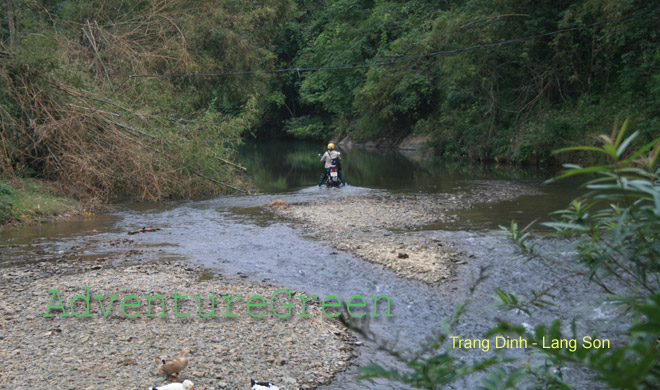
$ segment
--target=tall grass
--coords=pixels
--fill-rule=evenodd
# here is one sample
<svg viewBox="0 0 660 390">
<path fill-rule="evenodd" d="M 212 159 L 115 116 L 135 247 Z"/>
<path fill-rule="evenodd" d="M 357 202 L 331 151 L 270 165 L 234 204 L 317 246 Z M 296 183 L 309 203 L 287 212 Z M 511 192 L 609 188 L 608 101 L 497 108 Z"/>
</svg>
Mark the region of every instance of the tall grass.
<svg viewBox="0 0 660 390">
<path fill-rule="evenodd" d="M 230 71 L 235 66 L 267 68 L 270 64 L 269 43 L 291 4 L 286 0 L 251 2 L 247 5 L 232 1 L 126 1 L 115 4 L 100 0 L 86 2 L 24 4 L 17 14 L 21 25 L 17 51 L 0 58 L 0 171 L 9 176 L 36 176 L 53 181 L 62 193 L 82 199 L 105 201 L 117 198 L 155 200 L 240 190 L 249 187 L 243 170 L 232 164 L 234 148 L 241 140 L 241 135 L 258 124 L 262 108 L 273 98 L 266 87 L 273 77 L 267 75 L 228 78 L 168 77 L 150 78 L 129 76 L 146 74 L 171 75 Z"/>
</svg>

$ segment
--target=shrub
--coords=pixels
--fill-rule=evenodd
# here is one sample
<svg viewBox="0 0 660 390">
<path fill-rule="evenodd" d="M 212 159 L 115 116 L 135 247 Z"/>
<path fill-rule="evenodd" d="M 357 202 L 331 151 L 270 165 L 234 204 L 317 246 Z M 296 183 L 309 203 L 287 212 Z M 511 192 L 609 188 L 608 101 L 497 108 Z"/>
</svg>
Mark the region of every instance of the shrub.
<svg viewBox="0 0 660 390">
<path fill-rule="evenodd" d="M 561 367 L 574 366 L 583 367 L 609 389 L 660 389 L 660 351 L 658 344 L 660 329 L 660 171 L 658 164 L 660 137 L 635 150 L 629 150 L 638 132 L 626 137 L 627 120 L 619 130 L 615 124 L 612 134 L 598 136 L 601 146 L 581 146 L 562 149 L 558 152 L 581 151 L 600 155 L 599 164 L 584 167 L 570 163 L 557 179 L 586 174 L 592 177 L 584 186 L 589 191 L 572 202 L 568 208 L 555 212 L 557 219 L 544 225 L 554 229 L 553 235 L 569 240 L 577 267 L 571 268 L 603 288 L 606 293 L 602 299 L 615 299 L 627 313 L 627 336 L 619 347 L 608 349 L 591 349 L 584 345 L 577 345 L 575 350 L 534 348 L 543 358 L 540 364 L 529 358 L 524 362 L 496 356 L 468 363 L 453 354 L 447 338 L 465 308 L 462 304 L 452 319 L 445 323 L 433 353 L 423 355 L 407 363 L 410 370 L 404 373 L 374 365 L 361 368 L 360 379 L 383 378 L 425 389 L 435 389 L 477 372 L 491 370 L 482 379 L 482 389 L 532 388 L 551 389 L 570 389 L 561 377 Z M 530 332 L 520 325 L 501 323 L 484 334 L 484 339 L 498 334 L 522 336 L 531 345 L 542 345 L 542 339 L 560 339 L 562 326 L 560 320 L 548 325 L 540 325 Z M 568 261 L 537 250 L 539 241 L 534 240 L 529 226 L 520 230 L 514 220 L 507 230 L 518 247 L 530 257 L 552 262 L 560 266 L 570 266 Z M 496 289 L 496 295 L 505 307 L 525 311 L 532 305 L 543 307 L 544 298 L 552 287 L 525 299 Z M 509 363 L 519 363 L 513 369 Z M 573 323 L 572 332 L 577 333 Z"/>
</svg>

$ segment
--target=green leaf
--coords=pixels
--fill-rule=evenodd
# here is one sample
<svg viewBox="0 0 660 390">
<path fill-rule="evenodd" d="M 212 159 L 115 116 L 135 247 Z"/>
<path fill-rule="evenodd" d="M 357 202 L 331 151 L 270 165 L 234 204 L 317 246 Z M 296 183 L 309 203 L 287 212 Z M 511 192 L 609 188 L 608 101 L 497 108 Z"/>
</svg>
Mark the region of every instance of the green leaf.
<svg viewBox="0 0 660 390">
<path fill-rule="evenodd" d="M 617 135 L 614 145 L 614 147 L 619 147 L 619 146 L 624 135 L 627 129 L 629 122 L 629 118 L 627 117 Z"/>
<path fill-rule="evenodd" d="M 571 169 L 564 171 L 558 176 L 554 179 L 558 180 L 580 174 L 608 172 L 610 170 L 609 166 L 594 166 L 592 167 Z"/>
<path fill-rule="evenodd" d="M 608 151 L 602 148 L 595 147 L 589 146 L 573 146 L 575 147 L 570 147 L 562 148 L 553 152 L 553 154 L 557 154 L 562 153 L 573 151 L 593 151 L 606 154 L 609 154 Z"/>
<path fill-rule="evenodd" d="M 622 144 L 617 148 L 616 153 L 616 157 L 619 158 L 621 157 L 628 147 L 632 142 L 639 134 L 639 132 L 634 132 L 630 137 L 626 138 Z"/>
<path fill-rule="evenodd" d="M 660 137 L 659 137 L 641 147 L 625 160 L 624 165 L 629 165 L 633 161 L 638 158 L 643 154 L 650 150 L 660 143 Z M 654 163 L 655 165 L 655 160 L 657 156 L 660 151 L 660 147 L 654 151 L 654 158 L 652 158 L 652 167 Z"/>
</svg>

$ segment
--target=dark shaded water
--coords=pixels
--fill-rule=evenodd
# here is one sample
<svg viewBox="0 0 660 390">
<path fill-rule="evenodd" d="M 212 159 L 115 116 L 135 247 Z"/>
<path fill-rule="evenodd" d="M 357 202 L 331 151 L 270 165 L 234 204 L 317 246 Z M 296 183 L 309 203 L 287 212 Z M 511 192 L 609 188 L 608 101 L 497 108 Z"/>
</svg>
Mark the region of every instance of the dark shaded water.
<svg viewBox="0 0 660 390">
<path fill-rule="evenodd" d="M 462 337 L 477 337 L 501 318 L 532 326 L 560 319 L 578 318 L 578 329 L 596 329 L 613 310 L 599 302 L 600 292 L 582 279 L 570 277 L 546 264 L 527 261 L 519 256 L 505 236 L 493 229 L 514 217 L 528 220 L 565 205 L 574 193 L 574 188 L 563 186 L 539 186 L 547 177 L 541 172 L 482 166 L 462 166 L 412 159 L 401 154 L 360 151 L 343 151 L 345 171 L 350 186 L 337 189 L 320 189 L 315 186 L 320 170 L 317 155 L 323 148 L 305 144 L 246 145 L 241 160 L 265 194 L 249 196 L 229 196 L 200 201 L 171 202 L 156 205 L 140 204 L 118 204 L 112 214 L 3 232 L 0 236 L 1 261 L 6 267 L 16 263 L 49 260 L 74 250 L 83 256 L 109 257 L 118 252 L 104 243 L 127 237 L 126 232 L 143 226 L 160 227 L 158 232 L 131 236 L 137 248 L 154 251 L 158 258 L 178 258 L 206 266 L 227 276 L 242 274 L 252 281 L 265 280 L 273 284 L 320 296 L 336 295 L 344 299 L 354 295 L 368 296 L 387 294 L 391 299 L 393 317 L 373 318 L 368 326 L 378 340 L 388 340 L 397 351 L 419 350 L 440 327 L 441 322 L 453 313 L 456 304 L 467 300 L 472 283 L 485 266 L 490 277 L 476 288 L 469 310 L 455 332 Z M 321 199 L 364 196 L 380 192 L 461 191 L 475 184 L 471 181 L 487 179 L 523 182 L 541 188 L 546 195 L 523 197 L 517 200 L 480 206 L 460 214 L 461 224 L 408 233 L 423 238 L 435 238 L 450 242 L 465 254 L 468 263 L 459 268 L 456 277 L 442 288 L 433 288 L 418 282 L 395 277 L 393 273 L 344 253 L 336 253 L 322 241 L 303 238 L 304 233 L 276 219 L 260 206 L 276 199 L 292 202 L 303 202 Z M 548 286 L 560 278 L 567 280 L 556 294 L 556 305 L 531 317 L 521 313 L 497 311 L 492 289 L 499 288 L 523 295 Z M 366 341 L 355 364 L 364 365 L 372 361 L 388 366 L 401 366 L 389 354 L 379 349 L 377 342 Z M 381 382 L 354 382 L 355 370 L 351 368 L 326 389 L 362 389 L 403 388 Z M 574 380 L 581 388 L 594 388 L 580 371 L 566 371 L 565 377 Z M 455 388 L 474 389 L 474 380 L 455 384 Z"/>
<path fill-rule="evenodd" d="M 545 181 L 554 174 L 554 170 L 531 167 L 524 168 L 491 164 L 482 164 L 448 161 L 435 158 L 426 158 L 420 153 L 408 152 L 355 149 L 347 150 L 337 147 L 341 157 L 344 174 L 350 184 L 360 187 L 386 190 L 396 192 L 429 192 L 452 191 L 458 183 L 467 180 L 492 179 Z M 317 184 L 321 170 L 318 154 L 326 151 L 325 146 L 311 143 L 278 141 L 266 143 L 250 143 L 242 145 L 239 150 L 239 159 L 243 165 L 247 167 L 257 186 L 262 191 L 268 193 L 292 192 Z"/>
<path fill-rule="evenodd" d="M 519 167 L 490 164 L 448 161 L 436 158 L 426 158 L 420 153 L 356 149 L 346 150 L 338 148 L 341 153 L 344 175 L 349 185 L 365 189 L 382 190 L 395 193 L 452 193 L 469 191 L 478 186 L 487 186 L 491 182 L 525 184 L 543 192 L 546 196 L 522 196 L 514 200 L 493 204 L 485 203 L 465 211 L 459 211 L 460 220 L 450 225 L 438 225 L 431 228 L 447 230 L 484 230 L 497 229 L 499 225 L 507 225 L 513 218 L 524 225 L 539 217 L 543 218 L 553 211 L 563 208 L 580 193 L 577 189 L 579 183 L 568 181 L 550 184 L 542 184 L 558 172 L 556 168 Z M 325 152 L 325 145 L 299 142 L 248 143 L 242 146 L 239 157 L 243 165 L 247 167 L 258 188 L 265 193 L 294 193 L 318 184 L 321 169 L 318 154 Z"/>
</svg>

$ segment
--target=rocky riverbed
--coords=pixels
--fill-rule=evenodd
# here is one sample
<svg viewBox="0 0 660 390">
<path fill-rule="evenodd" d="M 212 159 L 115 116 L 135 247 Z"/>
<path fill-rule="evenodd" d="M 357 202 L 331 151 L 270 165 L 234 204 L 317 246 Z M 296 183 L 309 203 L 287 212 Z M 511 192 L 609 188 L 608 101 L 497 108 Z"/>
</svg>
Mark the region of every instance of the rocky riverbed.
<svg viewBox="0 0 660 390">
<path fill-rule="evenodd" d="M 336 318 L 331 318 L 323 312 L 319 300 L 308 300 L 303 308 L 303 294 L 293 291 L 289 294 L 265 283 L 254 283 L 207 274 L 201 269 L 181 262 L 171 261 L 104 267 L 98 262 L 81 262 L 74 266 L 47 262 L 5 268 L 0 275 L 0 358 L 4 363 L 0 373 L 0 386 L 17 390 L 39 388 L 82 389 L 113 388 L 142 389 L 170 382 L 165 376 L 157 373 L 155 357 L 171 357 L 184 347 L 192 349 L 191 363 L 181 374 L 180 379 L 191 379 L 197 389 L 249 389 L 250 379 L 271 381 L 284 389 L 311 389 L 330 382 L 335 374 L 346 369 L 354 355 L 354 340 Z M 249 297 L 264 297 L 252 300 L 253 307 L 247 307 Z M 291 316 L 279 317 L 287 312 L 291 303 Z M 327 307 L 327 314 L 338 314 Z M 150 295 L 153 299 L 150 307 L 147 303 Z M 311 316 L 300 317 L 303 312 Z"/>
<path fill-rule="evenodd" d="M 383 194 L 367 197 L 344 198 L 335 200 L 290 204 L 278 201 L 265 205 L 277 215 L 292 221 L 306 235 L 328 241 L 338 250 L 347 251 L 367 261 L 379 264 L 394 271 L 398 276 L 420 280 L 433 286 L 452 278 L 454 266 L 465 262 L 464 254 L 457 250 L 455 243 L 418 233 L 424 226 L 439 223 L 452 223 L 458 219 L 457 210 L 470 208 L 479 203 L 488 203 L 510 200 L 522 195 L 541 195 L 539 191 L 523 184 L 493 181 L 473 182 L 470 190 L 448 194 Z"/>
<path fill-rule="evenodd" d="M 281 291 L 276 294 L 273 307 L 282 314 L 291 302 L 292 316 L 280 317 L 267 306 L 271 297 L 281 287 L 251 278 L 229 278 L 174 259 L 175 255 L 150 250 L 147 235 L 170 234 L 164 231 L 137 236 L 108 235 L 112 240 L 93 239 L 100 252 L 79 245 L 47 247 L 24 253 L 12 243 L 0 249 L 10 249 L 16 254 L 6 259 L 0 278 L 0 357 L 6 363 L 0 371 L 0 386 L 15 389 L 49 388 L 78 389 L 115 388 L 143 389 L 170 382 L 156 371 L 155 357 L 169 357 L 186 347 L 192 350 L 191 363 L 179 378 L 193 380 L 196 389 L 248 389 L 250 378 L 273 381 L 283 389 L 311 389 L 330 383 L 336 375 L 351 366 L 359 344 L 338 320 L 324 314 L 319 300 L 308 300 L 302 308 L 303 293 L 292 291 L 291 298 Z M 303 234 L 327 240 L 338 250 L 346 251 L 393 270 L 399 276 L 418 279 L 435 286 L 452 277 L 454 268 L 466 259 L 450 239 L 420 231 L 425 225 L 458 219 L 454 211 L 477 203 L 509 199 L 534 192 L 523 186 L 483 182 L 462 194 L 376 194 L 345 199 L 298 203 L 274 202 L 271 210 L 295 223 Z M 259 298 L 250 302 L 258 304 L 248 309 L 248 299 L 254 296 L 263 296 L 267 307 L 259 306 Z M 89 316 L 78 317 L 73 313 L 86 314 L 88 296 L 90 303 Z M 163 301 L 155 298 L 150 309 L 148 297 L 164 296 Z M 213 309 L 217 316 L 201 317 Z M 211 237 L 222 237 L 220 228 Z M 213 215 L 213 211 L 205 210 L 203 216 Z"/>
</svg>

